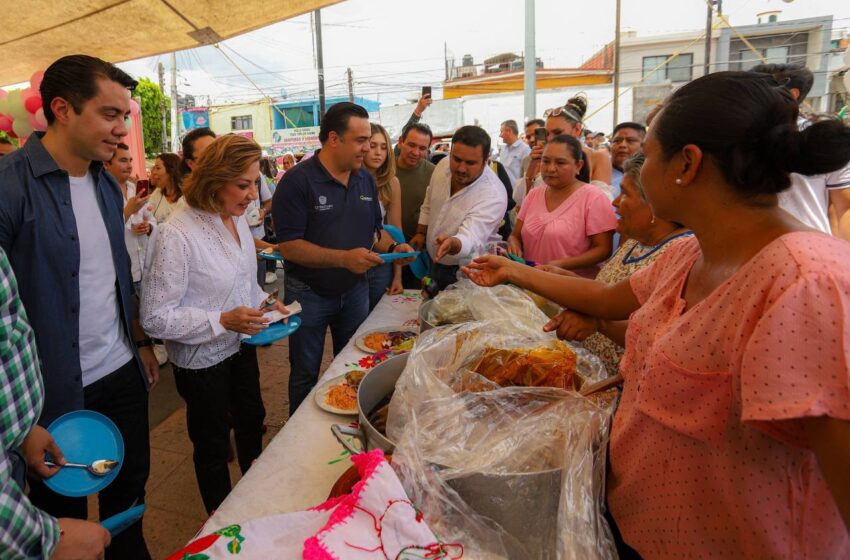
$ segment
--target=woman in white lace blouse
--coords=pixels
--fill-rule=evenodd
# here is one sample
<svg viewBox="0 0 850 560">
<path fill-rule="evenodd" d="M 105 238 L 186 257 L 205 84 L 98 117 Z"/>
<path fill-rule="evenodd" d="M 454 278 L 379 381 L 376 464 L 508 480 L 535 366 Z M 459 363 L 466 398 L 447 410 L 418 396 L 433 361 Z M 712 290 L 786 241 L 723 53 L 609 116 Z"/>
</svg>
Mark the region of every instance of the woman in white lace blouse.
<svg viewBox="0 0 850 560">
<path fill-rule="evenodd" d="M 261 149 L 254 141 L 239 136 L 228 135 L 216 139 L 203 153 L 183 189 L 186 206 L 172 214 L 167 222 L 157 228 L 147 260 L 142 292 L 141 317 L 143 327 L 150 336 L 164 339 L 173 365 L 177 389 L 187 405 L 188 432 L 194 446 L 195 470 L 205 507 L 211 514 L 232 489 L 227 462 L 230 426 L 234 429 L 240 467 L 243 474 L 262 450 L 261 431 L 265 413 L 260 392 L 259 371 L 255 348 L 241 343 L 246 336 L 257 334 L 268 325 L 259 306 L 267 296 L 256 282 L 257 266 L 253 238 L 243 213 L 256 197 Z M 281 303 L 274 307 L 286 314 Z"/>
</svg>

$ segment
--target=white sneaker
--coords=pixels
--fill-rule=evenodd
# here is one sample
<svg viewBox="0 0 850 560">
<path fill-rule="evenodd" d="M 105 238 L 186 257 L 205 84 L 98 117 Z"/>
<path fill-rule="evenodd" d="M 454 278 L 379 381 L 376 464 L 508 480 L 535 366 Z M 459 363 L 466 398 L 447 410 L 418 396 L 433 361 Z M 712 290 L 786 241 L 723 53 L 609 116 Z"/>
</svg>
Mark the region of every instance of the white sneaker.
<svg viewBox="0 0 850 560">
<path fill-rule="evenodd" d="M 275 272 L 270 271 L 265 273 L 265 284 L 271 284 L 277 281 L 277 276 Z"/>
<path fill-rule="evenodd" d="M 166 364 L 168 360 L 167 352 L 165 346 L 161 344 L 153 344 L 153 351 L 157 360 L 159 365 L 162 366 Z"/>
</svg>

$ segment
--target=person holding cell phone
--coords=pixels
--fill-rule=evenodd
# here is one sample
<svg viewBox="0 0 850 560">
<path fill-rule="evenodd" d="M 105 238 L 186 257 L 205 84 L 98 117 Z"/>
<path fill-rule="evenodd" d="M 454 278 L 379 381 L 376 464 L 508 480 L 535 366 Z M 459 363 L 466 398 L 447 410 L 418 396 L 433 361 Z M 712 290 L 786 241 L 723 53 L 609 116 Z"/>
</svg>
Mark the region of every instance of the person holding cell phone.
<svg viewBox="0 0 850 560">
<path fill-rule="evenodd" d="M 136 294 L 140 293 L 141 285 L 141 280 L 149 238 L 157 222 L 149 203 L 149 181 L 145 179 L 139 179 L 134 183 L 130 180 L 133 160 L 127 145 L 119 142 L 112 159 L 104 162 L 104 167 L 116 180 L 122 192 L 124 200 L 125 242 L 131 262 L 131 272 Z"/>
</svg>

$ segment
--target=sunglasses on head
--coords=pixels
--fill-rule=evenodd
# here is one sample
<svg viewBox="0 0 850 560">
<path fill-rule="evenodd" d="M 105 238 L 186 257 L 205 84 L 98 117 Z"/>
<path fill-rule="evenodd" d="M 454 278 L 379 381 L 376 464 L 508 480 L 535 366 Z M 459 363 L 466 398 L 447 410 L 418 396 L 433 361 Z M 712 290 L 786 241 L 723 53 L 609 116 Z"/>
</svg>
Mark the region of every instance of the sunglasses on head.
<svg viewBox="0 0 850 560">
<path fill-rule="evenodd" d="M 543 115 L 544 118 L 555 117 L 563 116 L 569 119 L 577 122 L 581 122 L 581 119 L 573 110 L 566 106 L 562 106 L 546 110 Z"/>
</svg>

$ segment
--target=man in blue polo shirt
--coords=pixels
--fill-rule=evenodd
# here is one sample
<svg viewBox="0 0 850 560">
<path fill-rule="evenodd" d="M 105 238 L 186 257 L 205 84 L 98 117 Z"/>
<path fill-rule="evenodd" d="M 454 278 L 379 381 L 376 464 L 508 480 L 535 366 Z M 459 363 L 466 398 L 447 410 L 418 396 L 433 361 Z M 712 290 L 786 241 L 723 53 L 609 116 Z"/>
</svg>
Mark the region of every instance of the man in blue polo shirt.
<svg viewBox="0 0 850 560">
<path fill-rule="evenodd" d="M 321 120 L 319 138 L 323 148 L 313 157 L 300 163 L 284 175 L 274 195 L 272 210 L 279 250 L 286 260 L 285 303 L 299 301 L 303 307 L 301 327 L 289 339 L 291 373 L 289 383 L 290 415 L 294 412 L 316 383 L 322 358 L 326 329 L 331 328 L 334 355 L 339 353 L 368 314 L 368 283 L 364 273 L 383 262 L 378 253 L 413 251 L 408 244 L 396 244 L 382 228 L 382 220 L 375 180 L 362 166 L 364 157 L 368 152 L 371 133 L 367 110 L 356 104 L 345 102 L 332 106 Z"/>
</svg>

